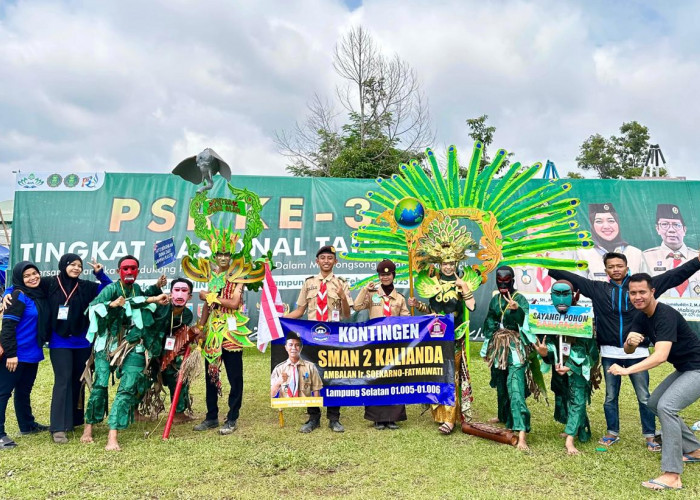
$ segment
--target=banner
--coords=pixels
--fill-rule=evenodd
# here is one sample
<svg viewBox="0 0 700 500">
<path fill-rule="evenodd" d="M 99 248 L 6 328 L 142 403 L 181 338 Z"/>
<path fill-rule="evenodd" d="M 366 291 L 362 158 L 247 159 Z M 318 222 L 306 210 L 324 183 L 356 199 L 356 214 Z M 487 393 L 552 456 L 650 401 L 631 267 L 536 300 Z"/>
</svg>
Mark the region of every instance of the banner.
<svg viewBox="0 0 700 500">
<path fill-rule="evenodd" d="M 156 269 L 159 269 L 166 265 L 173 263 L 176 259 L 175 252 L 175 245 L 172 237 L 165 240 L 158 242 L 154 245 L 154 262 Z"/>
<path fill-rule="evenodd" d="M 571 306 L 566 314 L 561 314 L 553 305 L 531 304 L 529 307 L 529 326 L 532 333 L 538 335 L 563 335 L 572 337 L 587 338 L 593 338 L 592 309 L 589 307 Z"/>
<path fill-rule="evenodd" d="M 454 366 L 454 324 L 451 316 L 382 317 L 362 323 L 325 322 L 285 319 L 280 320 L 286 338 L 273 341 L 271 352 L 271 403 L 274 408 L 301 406 L 355 406 L 429 403 L 455 405 Z M 302 362 L 294 368 L 300 355 Z"/>
<path fill-rule="evenodd" d="M 183 275 L 177 262 L 157 270 L 150 252 L 156 242 L 173 235 L 177 259 L 186 254 L 185 237 L 189 237 L 203 248 L 202 256 L 209 256 L 207 245 L 196 238 L 188 207 L 197 187 L 177 176 L 168 173 L 152 174 L 109 173 L 100 175 L 101 187 L 88 189 L 89 180 L 83 190 L 28 189 L 29 179 L 15 193 L 11 262 L 30 260 L 36 263 L 43 274 L 57 274 L 60 255 L 73 251 L 86 260 L 97 259 L 115 280 L 118 258 L 131 253 L 141 260 L 139 282 L 153 283 L 162 271 L 170 278 Z M 252 255 L 256 258 L 270 250 L 276 267 L 272 272 L 283 302 L 291 309 L 295 308 L 299 290 L 306 277 L 319 273 L 314 254 L 323 245 L 334 245 L 339 252 L 353 251 L 352 232 L 370 220 L 364 212 L 373 208 L 364 195 L 376 187 L 374 179 L 356 179 L 242 176 L 234 175 L 230 184 L 257 192 L 261 199 L 264 230 L 253 242 Z M 657 273 L 697 256 L 700 232 L 700 206 L 694 206 L 700 198 L 700 181 L 663 181 L 566 179 L 571 185 L 570 195 L 582 200 L 575 216 L 580 228 L 588 230 L 626 252 L 633 273 L 644 269 Z M 700 326 L 700 276 L 699 272 L 685 284 L 669 291 L 661 299 L 681 311 L 696 329 Z M 516 268 L 516 288 L 533 300 L 548 303 L 551 281 L 544 270 Z M 489 300 L 495 288 L 495 279 L 490 275 L 488 282 L 475 291 L 476 309 L 470 316 L 473 336 L 478 336 L 484 321 Z M 350 262 L 340 257 L 334 272 L 352 283 L 375 273 L 375 263 Z M 593 249 L 579 256 L 593 263 L 590 278 L 605 279 L 600 250 Z M 245 302 L 251 325 L 258 324 L 259 293 L 246 292 Z M 233 214 L 216 214 L 211 221 L 243 230 L 246 217 Z M 663 204 L 674 204 L 669 213 L 680 218 L 657 225 L 657 210 Z M 229 193 L 224 179 L 217 176 L 209 197 L 224 197 Z M 664 255 L 657 257 L 657 250 L 667 244 L 678 249 L 678 259 Z M 194 302 L 199 303 L 198 294 L 207 284 L 195 283 Z M 353 322 L 368 319 L 366 312 L 353 313 Z M 408 296 L 407 283 L 397 283 L 400 292 Z M 469 226 L 477 242 L 481 234 Z M 49 177 L 34 176 L 45 183 Z"/>
</svg>

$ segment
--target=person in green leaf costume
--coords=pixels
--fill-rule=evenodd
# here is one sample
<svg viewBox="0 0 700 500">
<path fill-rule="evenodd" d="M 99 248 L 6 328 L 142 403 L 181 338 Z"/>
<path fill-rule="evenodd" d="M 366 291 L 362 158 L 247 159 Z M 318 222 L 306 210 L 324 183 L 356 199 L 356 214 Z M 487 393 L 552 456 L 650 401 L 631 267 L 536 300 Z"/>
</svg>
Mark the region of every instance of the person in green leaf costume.
<svg viewBox="0 0 700 500">
<path fill-rule="evenodd" d="M 421 296 L 430 299 L 428 304 L 419 301 L 414 297 L 408 298 L 408 305 L 416 308 L 423 314 L 453 315 L 455 330 L 455 406 L 432 404 L 431 411 L 434 421 L 440 424 L 438 431 L 444 434 L 450 434 L 457 423 L 471 420 L 473 396 L 468 365 L 469 311 L 473 311 L 476 304 L 472 293 L 481 283 L 481 275 L 470 267 L 465 267 L 460 277 L 457 271 L 458 262 L 467 259 L 467 251 L 475 249 L 476 245 L 469 232 L 455 220 L 448 216 L 441 220 L 437 220 L 431 223 L 426 234 L 418 240 L 416 255 L 420 265 L 423 269 L 415 279 L 416 292 Z M 439 273 L 435 266 L 439 264 Z"/>
<path fill-rule="evenodd" d="M 483 328 L 485 340 L 481 350 L 481 355 L 487 362 L 491 370 L 491 387 L 497 389 L 498 417 L 490 420 L 491 423 L 502 422 L 509 429 L 518 432 L 518 449 L 528 450 L 526 438 L 530 430 L 530 412 L 526 403 L 527 398 L 533 391 L 537 397 L 544 384 L 539 367 L 539 360 L 531 358 L 532 354 L 537 357 L 533 347 L 538 339 L 529 331 L 528 320 L 529 304 L 526 298 L 514 289 L 514 270 L 508 266 L 500 266 L 496 272 L 497 291 L 491 300 Z"/>
<path fill-rule="evenodd" d="M 598 364 L 599 356 L 595 338 L 579 338 L 564 336 L 546 336 L 537 345 L 537 351 L 545 362 L 553 366 L 551 388 L 555 395 L 554 419 L 565 425 L 564 433 L 566 437 L 565 446 L 569 456 L 581 453 L 574 445 L 574 440 L 577 436 L 579 441 L 584 443 L 590 440 L 591 432 L 586 406 L 590 404 L 593 387 L 598 385 L 601 378 L 600 368 Z M 552 303 L 560 314 L 566 314 L 571 306 L 577 305 L 578 293 L 569 281 L 559 280 L 552 285 L 551 292 Z"/>
<path fill-rule="evenodd" d="M 161 276 L 156 284 L 143 290 L 135 281 L 139 271 L 139 262 L 134 256 L 128 255 L 121 258 L 118 263 L 120 280 L 105 287 L 90 304 L 88 311 L 90 322 L 87 339 L 93 343 L 94 379 L 89 372 L 84 374 L 84 381 L 92 387 L 85 414 L 86 425 L 80 442 L 87 443 L 93 442 L 93 425 L 102 421 L 107 411 L 108 392 L 107 388 L 112 367 L 116 368 L 116 374 L 120 382 L 108 419 L 110 429 L 106 451 L 120 450 L 117 438 L 117 431 L 126 428 L 133 421 L 135 408 L 149 384 L 145 369 L 149 359 L 161 355 L 163 334 L 155 325 L 153 314 L 157 304 L 166 305 L 169 301 L 168 295 L 162 293 L 161 288 L 165 283 L 165 276 Z"/>
</svg>

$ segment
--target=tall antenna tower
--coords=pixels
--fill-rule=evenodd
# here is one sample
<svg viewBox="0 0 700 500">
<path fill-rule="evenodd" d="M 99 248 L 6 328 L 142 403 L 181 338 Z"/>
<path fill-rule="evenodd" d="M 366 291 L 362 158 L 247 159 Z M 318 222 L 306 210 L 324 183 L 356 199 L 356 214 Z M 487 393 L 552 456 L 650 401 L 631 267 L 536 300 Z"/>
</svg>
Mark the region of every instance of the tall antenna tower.
<svg viewBox="0 0 700 500">
<path fill-rule="evenodd" d="M 642 177 L 661 177 L 660 170 L 661 166 L 666 169 L 666 178 L 669 174 L 669 169 L 666 165 L 666 162 L 662 152 L 658 144 L 654 144 L 649 146 L 646 162 L 642 173 Z"/>
</svg>

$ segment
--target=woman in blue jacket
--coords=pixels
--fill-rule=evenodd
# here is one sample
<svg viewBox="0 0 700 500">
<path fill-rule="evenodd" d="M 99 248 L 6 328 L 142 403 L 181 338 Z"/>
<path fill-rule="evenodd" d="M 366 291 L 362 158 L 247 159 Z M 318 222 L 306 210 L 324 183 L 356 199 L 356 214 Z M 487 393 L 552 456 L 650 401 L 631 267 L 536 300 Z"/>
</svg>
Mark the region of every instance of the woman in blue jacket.
<svg viewBox="0 0 700 500">
<path fill-rule="evenodd" d="M 21 434 L 29 434 L 48 430 L 47 426 L 37 423 L 31 409 L 30 396 L 37 374 L 39 362 L 44 359 L 42 344 L 48 338 L 49 322 L 49 310 L 45 293 L 40 287 L 41 276 L 37 267 L 29 261 L 23 261 L 14 266 L 12 274 L 12 301 L 5 311 L 0 336 L 0 399 L 0 449 L 16 447 L 16 443 L 5 433 L 5 415 L 8 401 L 14 390 L 14 402 L 17 420 Z"/>
</svg>

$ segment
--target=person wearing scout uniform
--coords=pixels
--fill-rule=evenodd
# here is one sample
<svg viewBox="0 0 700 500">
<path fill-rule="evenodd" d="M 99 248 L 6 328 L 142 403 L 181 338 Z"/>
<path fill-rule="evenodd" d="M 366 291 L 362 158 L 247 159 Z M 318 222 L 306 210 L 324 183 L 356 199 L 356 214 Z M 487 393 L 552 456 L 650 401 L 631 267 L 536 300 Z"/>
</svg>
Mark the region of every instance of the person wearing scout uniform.
<svg viewBox="0 0 700 500">
<path fill-rule="evenodd" d="M 291 332 L 286 335 L 285 349 L 288 354 L 288 359 L 276 366 L 273 370 L 271 376 L 271 398 L 286 398 L 319 396 L 323 384 L 317 368 L 314 364 L 301 358 L 301 353 L 303 346 L 301 338 L 295 332 Z"/>
<path fill-rule="evenodd" d="M 320 248 L 316 254 L 316 261 L 320 270 L 319 274 L 307 278 L 302 286 L 297 302 L 297 308 L 285 316 L 294 319 L 301 318 L 306 312 L 308 320 L 323 321 L 338 321 L 349 318 L 353 303 L 347 282 L 342 278 L 333 275 L 333 268 L 337 262 L 335 248 L 329 245 Z M 320 426 L 321 409 L 316 407 L 310 407 L 306 409 L 310 419 L 299 430 L 304 433 L 308 433 Z M 344 428 L 339 421 L 340 415 L 340 407 L 327 407 L 327 416 L 329 420 L 329 427 L 335 432 L 344 432 Z"/>
<path fill-rule="evenodd" d="M 380 262 L 377 267 L 380 283 L 372 282 L 362 289 L 356 299 L 353 308 L 357 311 L 368 309 L 370 319 L 394 316 L 406 316 L 410 314 L 407 306 L 405 297 L 395 289 L 394 282 L 396 267 L 395 263 L 388 259 Z M 399 428 L 396 422 L 407 420 L 405 405 L 378 405 L 376 406 L 366 406 L 364 418 L 375 423 L 375 429 L 382 430 L 386 428 L 394 430 Z"/>
<path fill-rule="evenodd" d="M 642 250 L 631 245 L 622 238 L 619 223 L 619 216 L 612 203 L 592 203 L 588 205 L 590 226 L 592 238 L 595 244 L 593 248 L 576 250 L 577 260 L 584 260 L 588 262 L 588 271 L 587 278 L 598 281 L 607 281 L 608 278 L 602 258 L 606 253 L 611 252 L 624 254 L 627 260 L 627 266 L 632 274 L 639 272 L 642 268 Z"/>
<path fill-rule="evenodd" d="M 652 276 L 658 275 L 668 270 L 673 269 L 690 260 L 699 256 L 698 251 L 688 248 L 684 241 L 684 237 L 686 233 L 686 225 L 678 206 L 671 204 L 658 204 L 657 208 L 655 229 L 662 239 L 662 245 L 643 252 L 643 271 L 647 272 Z M 696 273 L 688 280 L 667 291 L 663 296 L 674 297 L 700 297 L 700 273 Z"/>
</svg>

